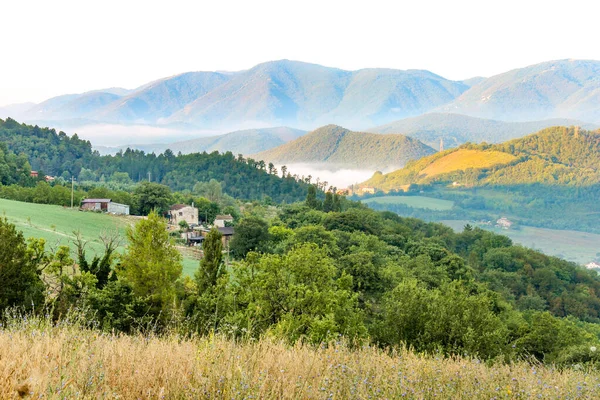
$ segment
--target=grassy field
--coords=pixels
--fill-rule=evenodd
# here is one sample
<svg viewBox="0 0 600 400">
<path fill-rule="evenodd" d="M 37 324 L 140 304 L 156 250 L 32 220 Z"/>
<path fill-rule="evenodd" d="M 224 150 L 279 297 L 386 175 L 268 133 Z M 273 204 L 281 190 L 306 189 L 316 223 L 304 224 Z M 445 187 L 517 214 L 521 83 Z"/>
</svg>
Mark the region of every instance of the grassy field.
<svg viewBox="0 0 600 400">
<path fill-rule="evenodd" d="M 23 397 L 49 399 L 84 398 L 155 399 L 386 399 L 406 398 L 421 399 L 505 399 L 528 398 L 559 399 L 600 399 L 600 374 L 591 370 L 558 369 L 523 362 L 506 365 L 487 365 L 476 359 L 459 357 L 449 358 L 419 355 L 405 350 L 387 352 L 371 346 L 364 346 L 351 350 L 342 344 L 333 344 L 316 348 L 299 344 L 293 347 L 266 339 L 249 342 L 236 342 L 218 337 L 184 338 L 173 335 L 160 338 L 149 335 L 122 336 L 88 330 L 66 323 L 54 326 L 43 320 L 29 318 L 6 322 L 0 332 L 0 398 L 6 399 Z"/>
<path fill-rule="evenodd" d="M 0 215 L 4 215 L 11 223 L 15 224 L 18 230 L 22 231 L 25 237 L 44 238 L 49 246 L 67 245 L 73 248 L 74 231 L 78 230 L 87 243 L 86 248 L 89 257 L 103 252 L 103 245 L 100 239 L 100 235 L 105 232 L 113 232 L 117 230 L 123 239 L 118 251 L 124 251 L 126 227 L 136 223 L 138 218 L 131 216 L 118 216 L 89 212 L 85 212 L 60 206 L 29 203 L 0 199 Z M 184 274 L 191 276 L 198 266 L 198 262 L 191 253 L 187 251 L 183 253 Z"/>
<path fill-rule="evenodd" d="M 419 173 L 429 176 L 433 176 L 445 173 L 472 168 L 476 169 L 483 168 L 487 168 L 499 164 L 505 164 L 513 161 L 516 157 L 507 153 L 495 151 L 488 151 L 461 149 L 444 156 L 435 161 Z"/>
<path fill-rule="evenodd" d="M 363 200 L 360 201 L 367 204 L 371 203 L 390 204 L 404 204 L 411 207 L 429 209 L 442 211 L 449 210 L 453 207 L 454 203 L 453 201 L 421 196 L 385 196 L 381 197 L 377 197 Z"/>
<path fill-rule="evenodd" d="M 576 262 L 583 265 L 588 263 L 597 257 L 596 255 L 600 250 L 600 235 L 576 231 L 564 230 L 557 230 L 542 228 L 523 226 L 518 230 L 506 230 L 483 225 L 481 228 L 488 229 L 511 238 L 516 243 L 541 251 L 546 254 L 560 257 L 567 260 Z M 474 226 L 480 226 L 473 222 L 462 220 L 442 221 L 457 231 L 462 231 L 464 226 L 468 223 Z"/>
</svg>

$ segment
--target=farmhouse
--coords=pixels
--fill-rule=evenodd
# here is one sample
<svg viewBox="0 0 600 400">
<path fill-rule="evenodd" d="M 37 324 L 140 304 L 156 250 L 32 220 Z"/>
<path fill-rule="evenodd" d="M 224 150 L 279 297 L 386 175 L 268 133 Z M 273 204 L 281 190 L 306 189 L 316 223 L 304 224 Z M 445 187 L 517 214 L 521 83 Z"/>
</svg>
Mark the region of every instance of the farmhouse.
<svg viewBox="0 0 600 400">
<path fill-rule="evenodd" d="M 113 214 L 122 215 L 129 215 L 129 205 L 122 204 L 114 202 L 110 199 L 82 199 L 81 209 L 88 211 L 98 211 L 105 212 Z"/>
<path fill-rule="evenodd" d="M 185 221 L 188 225 L 193 226 L 198 225 L 198 209 L 194 207 L 183 204 L 176 204 L 171 207 L 169 211 L 170 223 L 174 225 L 179 225 L 180 221 Z"/>
<path fill-rule="evenodd" d="M 501 228 L 504 229 L 510 229 L 513 224 L 512 222 L 505 217 L 502 217 L 496 221 L 496 226 Z"/>
<path fill-rule="evenodd" d="M 227 214 L 228 215 L 218 215 L 216 216 L 214 221 L 214 225 L 221 228 L 225 227 L 226 222 L 227 223 L 231 223 L 233 222 L 233 218 L 232 216 Z"/>
</svg>

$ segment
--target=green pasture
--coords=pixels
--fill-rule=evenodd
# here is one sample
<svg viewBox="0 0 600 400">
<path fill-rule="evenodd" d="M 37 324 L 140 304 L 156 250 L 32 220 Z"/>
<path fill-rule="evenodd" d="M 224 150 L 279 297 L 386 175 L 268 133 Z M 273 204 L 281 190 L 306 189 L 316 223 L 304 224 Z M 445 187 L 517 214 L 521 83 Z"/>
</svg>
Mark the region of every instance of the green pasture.
<svg viewBox="0 0 600 400">
<path fill-rule="evenodd" d="M 431 209 L 432 210 L 443 211 L 452 209 L 454 202 L 449 200 L 445 200 L 436 198 L 421 196 L 385 196 L 381 197 L 375 197 L 363 200 L 360 201 L 367 204 L 371 203 L 390 204 L 403 204 L 415 208 Z"/>
</svg>

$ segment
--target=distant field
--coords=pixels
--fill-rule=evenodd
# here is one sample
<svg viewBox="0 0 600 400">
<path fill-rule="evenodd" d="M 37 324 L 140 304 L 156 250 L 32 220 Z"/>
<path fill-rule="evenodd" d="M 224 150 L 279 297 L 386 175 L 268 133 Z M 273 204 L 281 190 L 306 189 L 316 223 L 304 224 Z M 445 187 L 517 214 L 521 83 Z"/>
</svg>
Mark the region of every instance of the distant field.
<svg viewBox="0 0 600 400">
<path fill-rule="evenodd" d="M 25 237 L 44 238 L 49 246 L 67 245 L 73 248 L 74 231 L 79 230 L 84 240 L 88 242 L 86 250 L 89 257 L 103 252 L 103 245 L 99 237 L 103 233 L 117 230 L 123 239 L 123 244 L 117 251 L 124 251 L 126 227 L 136 223 L 137 217 L 115 216 L 90 212 L 85 212 L 60 206 L 37 204 L 0 199 L 0 215 L 6 216 L 11 223 L 15 224 L 18 230 L 22 231 Z M 192 275 L 198 265 L 198 261 L 193 258 L 191 254 L 184 252 L 184 275 Z"/>
<path fill-rule="evenodd" d="M 421 196 L 385 196 L 381 197 L 377 197 L 361 200 L 361 202 L 368 204 L 372 203 L 389 204 L 403 204 L 411 207 L 436 210 L 440 211 L 449 210 L 453 207 L 454 203 L 453 201 Z"/>
<path fill-rule="evenodd" d="M 522 226 L 520 230 L 506 230 L 485 226 L 480 227 L 507 236 L 512 239 L 515 243 L 541 251 L 546 254 L 555 256 L 584 265 L 596 258 L 596 254 L 600 251 L 600 235 L 583 232 L 567 230 L 555 230 L 551 229 Z M 442 222 L 450 226 L 457 231 L 462 231 L 464 226 L 468 223 L 474 226 L 479 226 L 475 223 L 463 220 L 447 220 Z"/>
<path fill-rule="evenodd" d="M 488 151 L 461 149 L 444 156 L 435 161 L 419 173 L 429 176 L 433 176 L 445 173 L 472 168 L 476 169 L 481 168 L 487 168 L 499 164 L 506 164 L 517 158 L 512 155 L 507 153 L 496 151 Z"/>
</svg>

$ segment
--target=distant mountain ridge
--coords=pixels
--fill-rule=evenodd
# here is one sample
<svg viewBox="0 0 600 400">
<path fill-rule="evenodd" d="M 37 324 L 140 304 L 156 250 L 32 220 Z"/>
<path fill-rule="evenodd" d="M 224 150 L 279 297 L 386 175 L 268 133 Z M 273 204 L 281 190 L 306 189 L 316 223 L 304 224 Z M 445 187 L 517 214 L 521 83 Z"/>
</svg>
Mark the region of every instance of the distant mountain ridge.
<svg viewBox="0 0 600 400">
<path fill-rule="evenodd" d="M 88 119 L 96 122 L 154 124 L 189 124 L 195 127 L 224 129 L 281 125 L 296 126 L 312 126 L 328 123 L 349 123 L 366 127 L 396 119 L 420 114 L 449 102 L 469 88 L 467 84 L 449 80 L 428 71 L 419 70 L 367 69 L 349 71 L 296 61 L 280 60 L 260 64 L 248 70 L 228 73 L 214 72 L 189 72 L 158 80 L 132 90 L 115 88 L 51 98 L 15 116 L 29 121 L 34 120 L 48 121 L 70 119 Z"/>
<path fill-rule="evenodd" d="M 121 150 L 124 150 L 128 148 L 142 150 L 148 153 L 153 152 L 157 154 L 162 153 L 168 148 L 176 154 L 180 152 L 186 154 L 217 151 L 222 152 L 230 151 L 235 155 L 239 154 L 248 155 L 270 149 L 295 139 L 305 134 L 306 131 L 285 127 L 253 129 L 230 132 L 230 133 L 165 144 L 157 144 L 139 145 L 133 144 L 116 147 L 95 147 L 102 154 L 114 154 Z"/>
<path fill-rule="evenodd" d="M 156 80 L 134 89 L 108 88 L 83 93 L 58 96 L 34 105 L 14 105 L 0 108 L 0 115 L 34 123 L 73 127 L 99 124 L 153 126 L 166 127 L 180 132 L 229 132 L 237 130 L 278 126 L 291 126 L 308 130 L 331 123 L 363 131 L 369 128 L 428 113 L 460 114 L 499 121 L 542 121 L 548 119 L 574 120 L 600 124 L 600 61 L 586 60 L 557 60 L 524 67 L 486 78 L 475 77 L 461 81 L 453 81 L 425 70 L 403 70 L 372 68 L 350 71 L 297 61 L 279 60 L 259 64 L 249 69 L 235 72 L 188 72 Z"/>
<path fill-rule="evenodd" d="M 460 96 L 448 104 L 438 107 L 436 111 L 455 113 L 507 121 L 528 121 L 552 118 L 570 118 L 599 123 L 600 119 L 600 61 L 588 60 L 574 60 L 569 59 L 545 62 L 509 71 L 486 79 L 476 84 Z"/>
<path fill-rule="evenodd" d="M 443 139 L 444 149 L 456 147 L 467 142 L 478 143 L 484 142 L 493 143 L 498 143 L 521 137 L 548 127 L 557 126 L 579 126 L 588 130 L 598 129 L 599 125 L 571 119 L 551 119 L 538 121 L 516 122 L 508 122 L 467 116 L 458 114 L 446 113 L 428 113 L 420 116 L 404 119 L 366 130 L 370 132 L 379 133 L 397 133 L 406 135 L 417 139 L 437 150 L 440 150 L 440 140 Z"/>
<path fill-rule="evenodd" d="M 336 125 L 327 125 L 305 135 L 293 141 L 269 150 L 253 155 L 253 158 L 279 164 L 317 164 L 326 165 L 330 168 L 339 168 L 385 170 L 402 166 L 410 160 L 417 159 L 435 152 L 433 149 L 416 140 L 403 135 L 387 135 L 358 132 L 354 132 Z"/>
<path fill-rule="evenodd" d="M 568 185 L 579 186 L 600 184 L 600 130 L 594 131 L 583 130 L 578 127 L 552 127 L 522 138 L 495 145 L 476 145 L 470 144 L 435 154 L 409 163 L 402 169 L 386 174 L 377 173 L 362 185 L 372 186 L 385 191 L 396 190 L 411 184 L 426 184 L 434 182 L 443 182 L 469 186 L 478 185 L 510 185 L 539 183 L 549 185 Z"/>
</svg>

